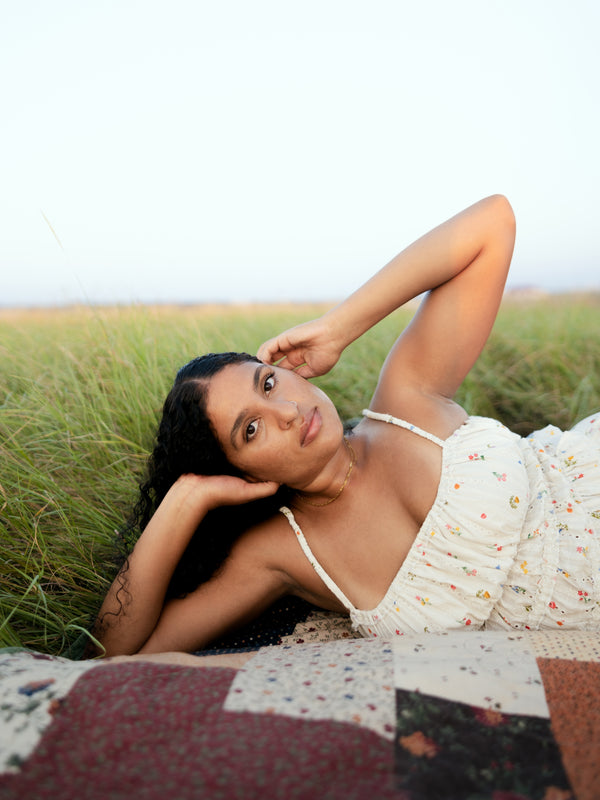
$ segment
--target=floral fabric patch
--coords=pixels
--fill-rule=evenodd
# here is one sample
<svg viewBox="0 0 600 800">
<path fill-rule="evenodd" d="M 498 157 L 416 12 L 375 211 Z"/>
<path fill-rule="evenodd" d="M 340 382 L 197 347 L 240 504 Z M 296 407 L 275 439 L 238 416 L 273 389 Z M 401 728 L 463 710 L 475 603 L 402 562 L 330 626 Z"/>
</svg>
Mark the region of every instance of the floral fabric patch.
<svg viewBox="0 0 600 800">
<path fill-rule="evenodd" d="M 342 640 L 263 649 L 240 670 L 234 680 L 224 706 L 225 710 L 284 715 L 295 718 L 316 720 L 323 719 L 352 723 L 368 728 L 390 741 L 394 735 L 393 655 L 389 642 L 361 639 L 346 641 Z"/>
<path fill-rule="evenodd" d="M 329 611 L 313 611 L 308 616 L 306 620 L 297 624 L 292 634 L 281 637 L 281 644 L 302 644 L 312 642 L 334 641 L 341 639 L 356 639 L 356 633 L 349 618 Z"/>
<path fill-rule="evenodd" d="M 396 786 L 412 800 L 479 800 L 486 798 L 525 800 L 575 800 L 562 763 L 560 751 L 555 741 L 549 720 L 534 716 L 508 714 L 413 692 L 397 690 L 397 734 L 395 752 Z"/>
<path fill-rule="evenodd" d="M 0 657 L 0 773 L 17 772 L 35 748 L 59 707 L 62 700 L 83 673 L 96 666 L 97 662 L 89 661 L 77 662 L 26 651 L 2 650 Z"/>
<path fill-rule="evenodd" d="M 527 633 L 527 641 L 531 643 L 536 656 L 540 658 L 552 658 L 581 661 L 591 661 L 600 662 L 600 632 L 563 630 L 561 631 L 531 631 Z"/>
</svg>

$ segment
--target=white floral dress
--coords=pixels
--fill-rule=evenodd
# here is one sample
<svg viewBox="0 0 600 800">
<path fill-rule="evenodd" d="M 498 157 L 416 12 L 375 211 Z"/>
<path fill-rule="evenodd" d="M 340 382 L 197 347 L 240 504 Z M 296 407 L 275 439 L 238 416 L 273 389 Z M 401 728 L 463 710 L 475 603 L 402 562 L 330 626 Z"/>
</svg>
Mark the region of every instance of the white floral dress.
<svg viewBox="0 0 600 800">
<path fill-rule="evenodd" d="M 355 630 L 369 637 L 428 631 L 436 632 L 464 627 L 494 629 L 530 629 L 551 628 L 600 629 L 600 414 L 587 418 L 565 433 L 551 425 L 523 439 L 495 420 L 473 416 L 444 441 L 400 419 L 364 410 L 365 416 L 404 427 L 437 443 L 443 450 L 441 477 L 436 499 L 401 567 L 379 605 L 371 611 L 356 609 L 315 559 L 289 508 L 282 508 L 315 570 L 348 610 Z"/>
</svg>

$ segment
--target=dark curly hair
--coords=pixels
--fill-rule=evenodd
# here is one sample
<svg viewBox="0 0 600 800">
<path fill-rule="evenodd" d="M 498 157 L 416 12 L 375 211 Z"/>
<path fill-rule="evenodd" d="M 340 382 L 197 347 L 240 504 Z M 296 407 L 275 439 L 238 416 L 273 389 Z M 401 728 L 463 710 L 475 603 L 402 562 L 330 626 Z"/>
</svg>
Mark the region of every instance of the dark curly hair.
<svg viewBox="0 0 600 800">
<path fill-rule="evenodd" d="M 261 363 L 257 358 L 246 353 L 227 352 L 209 354 L 195 358 L 180 369 L 164 404 L 153 451 L 149 459 L 146 479 L 140 486 L 140 495 L 126 530 L 120 536 L 121 554 L 126 555 L 149 521 L 170 488 L 182 474 L 191 473 L 206 475 L 226 474 L 240 476 L 240 472 L 228 462 L 214 432 L 206 411 L 207 390 L 211 378 L 227 366 L 252 361 Z M 167 598 L 182 596 L 192 591 L 216 572 L 227 556 L 234 542 L 244 530 L 273 515 L 281 505 L 288 501 L 289 490 L 282 486 L 276 495 L 241 506 L 222 507 L 209 512 L 199 525 L 172 576 L 167 593 Z M 127 563 L 121 573 L 123 578 L 127 568 Z"/>
</svg>

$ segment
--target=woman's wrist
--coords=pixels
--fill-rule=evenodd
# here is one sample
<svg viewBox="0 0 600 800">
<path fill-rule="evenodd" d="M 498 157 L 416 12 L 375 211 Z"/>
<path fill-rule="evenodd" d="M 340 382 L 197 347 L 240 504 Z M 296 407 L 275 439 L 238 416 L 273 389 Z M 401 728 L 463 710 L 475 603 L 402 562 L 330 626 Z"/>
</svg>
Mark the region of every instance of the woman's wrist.
<svg viewBox="0 0 600 800">
<path fill-rule="evenodd" d="M 170 488 L 154 514 L 153 521 L 168 523 L 171 529 L 185 530 L 189 528 L 194 530 L 211 507 L 211 505 L 206 486 L 202 487 L 202 477 L 190 474 L 180 476 Z"/>
</svg>

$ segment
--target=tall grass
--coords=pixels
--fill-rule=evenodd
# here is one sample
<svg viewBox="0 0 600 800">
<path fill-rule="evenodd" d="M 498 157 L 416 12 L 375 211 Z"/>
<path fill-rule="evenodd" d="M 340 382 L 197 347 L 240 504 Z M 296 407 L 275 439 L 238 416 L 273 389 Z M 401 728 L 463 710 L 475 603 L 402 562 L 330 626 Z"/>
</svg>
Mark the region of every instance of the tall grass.
<svg viewBox="0 0 600 800">
<path fill-rule="evenodd" d="M 285 307 L 208 309 L 164 307 L 105 309 L 84 308 L 47 312 L 4 312 L 0 314 L 0 646 L 24 646 L 45 652 L 64 653 L 91 621 L 116 570 L 112 560 L 114 531 L 121 527 L 135 497 L 162 403 L 178 366 L 196 354 L 212 350 L 241 349 L 253 352 L 266 337 L 323 311 L 321 307 Z M 457 397 L 470 413 L 496 416 L 520 434 L 552 422 L 564 428 L 600 408 L 600 298 L 557 298 L 530 305 L 505 303 L 485 351 Z M 368 403 L 383 359 L 411 312 L 401 310 L 349 347 L 334 371 L 317 382 L 333 397 L 343 418 L 356 417 Z"/>
</svg>

